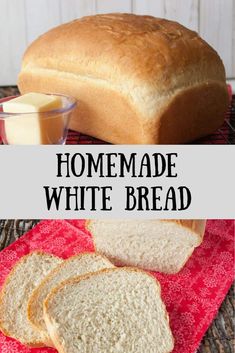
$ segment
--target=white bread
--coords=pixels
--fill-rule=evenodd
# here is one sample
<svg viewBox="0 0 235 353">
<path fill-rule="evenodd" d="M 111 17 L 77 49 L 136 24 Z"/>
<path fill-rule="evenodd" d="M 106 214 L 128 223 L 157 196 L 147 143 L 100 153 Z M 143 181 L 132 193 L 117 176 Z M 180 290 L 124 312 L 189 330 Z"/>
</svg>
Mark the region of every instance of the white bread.
<svg viewBox="0 0 235 353">
<path fill-rule="evenodd" d="M 85 17 L 60 26 L 51 30 L 34 41 L 25 53 L 18 82 L 22 94 L 30 91 L 60 93 L 77 97 L 79 103 L 70 127 L 76 130 L 112 143 L 123 144 L 161 144 L 184 143 L 206 135 L 214 131 L 222 124 L 228 103 L 228 94 L 225 79 L 225 72 L 223 64 L 217 53 L 194 32 L 175 22 L 148 16 L 139 16 L 132 14 L 107 14 Z"/>
<path fill-rule="evenodd" d="M 33 347 L 39 347 L 44 346 L 40 333 L 32 328 L 27 317 L 27 308 L 28 300 L 33 290 L 52 269 L 62 262 L 62 259 L 46 253 L 35 251 L 21 258 L 12 269 L 3 286 L 0 297 L 0 330 L 6 335 L 16 339 L 26 345 Z"/>
<path fill-rule="evenodd" d="M 116 268 L 104 270 L 68 281 L 64 282 L 51 292 L 44 303 L 44 316 L 48 331 L 59 353 L 76 353 L 80 352 L 93 353 L 166 353 L 171 352 L 174 346 L 173 337 L 170 329 L 168 316 L 160 295 L 160 286 L 152 276 L 142 271 L 131 268 Z"/>
<path fill-rule="evenodd" d="M 115 265 L 137 266 L 145 269 L 169 273 L 177 273 L 184 265 L 194 250 L 202 241 L 205 229 L 205 220 L 120 220 L 90 220 L 86 222 L 86 227 L 92 235 L 96 250 L 108 257 Z"/>
<path fill-rule="evenodd" d="M 71 257 L 58 266 L 46 276 L 37 288 L 33 292 L 29 300 L 28 305 L 28 318 L 35 328 L 39 331 L 44 343 L 48 346 L 54 346 L 47 331 L 45 323 L 43 317 L 43 303 L 47 296 L 53 288 L 59 285 L 64 280 L 86 274 L 90 272 L 94 272 L 105 268 L 109 268 L 114 267 L 106 258 L 96 253 L 85 253 Z"/>
</svg>

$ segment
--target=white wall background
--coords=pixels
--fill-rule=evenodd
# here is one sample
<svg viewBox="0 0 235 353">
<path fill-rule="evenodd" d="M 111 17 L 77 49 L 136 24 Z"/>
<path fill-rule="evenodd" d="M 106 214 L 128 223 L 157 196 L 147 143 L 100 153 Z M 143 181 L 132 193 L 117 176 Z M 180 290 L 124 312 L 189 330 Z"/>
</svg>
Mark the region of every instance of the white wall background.
<svg viewBox="0 0 235 353">
<path fill-rule="evenodd" d="M 149 14 L 155 16 L 176 20 L 190 28 L 195 30 L 217 50 L 223 59 L 226 68 L 227 78 L 235 77 L 235 0 L 0 0 L 0 85 L 5 85 L 16 84 L 17 75 L 20 69 L 20 64 L 23 53 L 27 46 L 37 37 L 49 29 L 60 24 L 82 16 L 98 13 L 113 12 L 131 12 L 141 14 Z"/>
</svg>

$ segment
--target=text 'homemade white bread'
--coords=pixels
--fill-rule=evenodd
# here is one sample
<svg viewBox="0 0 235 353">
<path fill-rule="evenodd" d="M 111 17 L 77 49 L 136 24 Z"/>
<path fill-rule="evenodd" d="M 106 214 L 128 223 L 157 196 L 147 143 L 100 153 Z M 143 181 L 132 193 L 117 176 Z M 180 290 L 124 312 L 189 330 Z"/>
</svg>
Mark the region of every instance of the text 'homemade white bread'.
<svg viewBox="0 0 235 353">
<path fill-rule="evenodd" d="M 66 260 L 52 271 L 44 279 L 41 283 L 33 292 L 28 303 L 28 318 L 33 325 L 39 330 L 45 344 L 49 346 L 54 346 L 47 331 L 45 323 L 43 317 L 43 303 L 47 296 L 53 288 L 59 285 L 64 280 L 100 270 L 106 268 L 110 268 L 115 267 L 107 259 L 100 255 L 96 253 L 85 253 L 78 255 L 74 256 Z"/>
<path fill-rule="evenodd" d="M 62 259 L 46 253 L 35 251 L 21 258 L 12 269 L 3 286 L 0 296 L 0 330 L 6 335 L 16 339 L 26 345 L 34 347 L 39 347 L 44 345 L 42 338 L 39 332 L 33 329 L 27 317 L 27 310 L 28 300 L 33 290 L 52 269 L 62 262 Z"/>
<path fill-rule="evenodd" d="M 172 334 L 170 329 L 168 316 L 160 295 L 160 286 L 153 277 L 140 270 L 129 268 L 115 268 L 101 271 L 63 283 L 51 292 L 44 303 L 44 317 L 50 334 L 55 346 L 60 353 L 73 353 L 78 352 L 95 353 L 167 353 L 172 351 L 174 343 Z"/>
<path fill-rule="evenodd" d="M 86 227 L 92 235 L 96 250 L 108 257 L 114 264 L 119 265 L 135 266 L 150 270 L 158 271 L 168 273 L 177 273 L 184 265 L 194 250 L 202 241 L 205 229 L 206 220 L 117 220 L 90 220 L 86 222 Z"/>
<path fill-rule="evenodd" d="M 60 26 L 51 30 L 34 41 L 25 53 L 18 82 L 21 93 L 32 91 L 59 93 L 75 96 L 79 101 L 76 113 L 71 123 L 71 128 L 86 134 L 97 137 L 109 142 L 121 144 L 184 143 L 206 135 L 212 132 L 222 124 L 228 101 L 224 66 L 217 53 L 194 32 L 175 22 L 148 16 L 140 16 L 132 14 L 107 14 L 85 17 Z"/>
</svg>

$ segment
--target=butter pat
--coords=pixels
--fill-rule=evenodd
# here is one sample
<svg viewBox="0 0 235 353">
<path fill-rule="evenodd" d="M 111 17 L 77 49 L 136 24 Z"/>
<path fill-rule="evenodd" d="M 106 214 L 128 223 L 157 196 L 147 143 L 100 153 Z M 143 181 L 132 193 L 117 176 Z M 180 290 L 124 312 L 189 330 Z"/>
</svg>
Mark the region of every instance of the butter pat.
<svg viewBox="0 0 235 353">
<path fill-rule="evenodd" d="M 62 101 L 60 97 L 38 93 L 29 93 L 3 103 L 3 111 L 7 113 L 12 113 L 17 115 L 5 117 L 5 134 L 8 144 L 29 144 L 33 145 L 44 144 L 57 144 L 62 137 L 64 132 L 64 121 L 62 113 L 57 115 L 53 114 L 50 115 L 50 111 L 62 108 Z M 40 114 L 46 112 L 49 114 Z"/>
<path fill-rule="evenodd" d="M 52 95 L 48 95 L 40 93 L 27 93 L 27 94 L 20 96 L 16 98 L 3 103 L 3 111 L 9 113 L 23 113 L 44 112 L 52 110 L 61 108 L 62 103 L 60 97 Z"/>
</svg>

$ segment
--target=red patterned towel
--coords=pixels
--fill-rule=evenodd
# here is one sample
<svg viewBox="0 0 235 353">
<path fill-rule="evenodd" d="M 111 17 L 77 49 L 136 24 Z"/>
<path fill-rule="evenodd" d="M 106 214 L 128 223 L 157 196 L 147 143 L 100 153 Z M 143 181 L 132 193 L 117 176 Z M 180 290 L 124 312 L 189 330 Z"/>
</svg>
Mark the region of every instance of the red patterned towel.
<svg viewBox="0 0 235 353">
<path fill-rule="evenodd" d="M 204 240 L 201 246 L 197 248 L 183 270 L 178 275 L 166 275 L 158 273 L 153 273 L 160 282 L 162 287 L 162 296 L 170 316 L 170 322 L 175 339 L 175 346 L 174 353 L 194 353 L 198 346 L 204 334 L 217 312 L 219 307 L 232 283 L 234 275 L 233 271 L 234 255 L 234 220 L 215 220 L 208 221 Z M 0 252 L 0 287 L 3 283 L 5 278 L 14 264 L 19 258 L 33 250 L 40 249 L 65 258 L 84 251 L 93 251 L 92 239 L 85 229 L 83 220 L 66 221 L 60 220 L 47 221 L 41 222 L 33 229 L 7 248 Z M 54 349 L 43 348 L 39 349 L 31 349 L 23 346 L 14 340 L 6 337 L 0 333 L 0 353 L 56 353 Z"/>
</svg>

